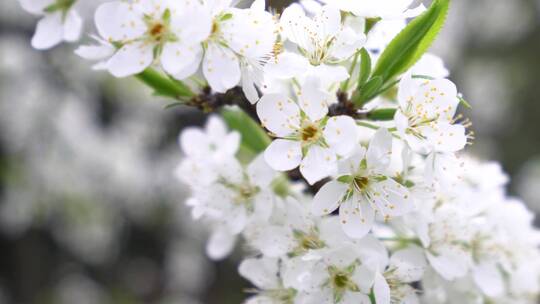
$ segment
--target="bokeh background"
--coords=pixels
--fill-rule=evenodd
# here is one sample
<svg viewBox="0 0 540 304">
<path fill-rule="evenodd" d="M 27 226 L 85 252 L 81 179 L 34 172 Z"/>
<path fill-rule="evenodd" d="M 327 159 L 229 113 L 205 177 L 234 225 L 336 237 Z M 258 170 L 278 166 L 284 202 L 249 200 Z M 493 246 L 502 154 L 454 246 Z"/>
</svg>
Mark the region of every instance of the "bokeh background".
<svg viewBox="0 0 540 304">
<path fill-rule="evenodd" d="M 74 45 L 63 45 L 47 52 L 37 52 L 29 46 L 36 20 L 21 10 L 16 0 L 1 0 L 0 5 L 0 303 L 78 304 L 199 303 L 241 303 L 248 285 L 237 273 L 238 253 L 225 262 L 211 262 L 203 255 L 207 232 L 190 218 L 189 212 L 183 205 L 187 190 L 173 178 L 172 171 L 182 157 L 175 139 L 183 127 L 203 124 L 204 114 L 187 108 L 163 109 L 169 101 L 154 97 L 133 79 L 117 80 L 104 73 L 91 72 L 89 64 L 73 55 Z M 447 25 L 432 51 L 445 59 L 453 79 L 474 108 L 463 113 L 473 121 L 476 138 L 469 151 L 479 157 L 500 161 L 512 178 L 510 192 L 525 199 L 531 208 L 540 213 L 540 0 L 454 0 Z M 98 0 L 80 0 L 89 7 L 97 6 Z M 270 1 L 271 6 L 278 7 L 286 1 Z"/>
</svg>

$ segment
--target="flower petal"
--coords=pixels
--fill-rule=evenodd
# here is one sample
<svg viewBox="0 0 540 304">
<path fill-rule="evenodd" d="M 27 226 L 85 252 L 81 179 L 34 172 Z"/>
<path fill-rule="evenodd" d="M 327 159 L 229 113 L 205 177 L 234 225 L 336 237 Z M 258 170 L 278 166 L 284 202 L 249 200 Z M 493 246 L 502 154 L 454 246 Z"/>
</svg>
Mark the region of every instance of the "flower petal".
<svg viewBox="0 0 540 304">
<path fill-rule="evenodd" d="M 31 43 L 34 48 L 39 50 L 43 50 L 48 49 L 56 45 L 62 41 L 63 37 L 63 26 L 61 12 L 46 15 L 45 17 L 38 21 L 37 25 L 36 30 L 32 39 Z"/>
<path fill-rule="evenodd" d="M 146 27 L 144 23 L 142 14 L 137 10 L 133 9 L 133 4 L 121 1 L 115 1 L 102 4 L 96 9 L 95 16 L 95 23 L 100 36 L 109 41 L 122 41 L 134 39 L 139 37 L 145 33 Z"/>
<path fill-rule="evenodd" d="M 348 188 L 346 184 L 336 181 L 330 181 L 321 187 L 320 189 L 314 197 L 311 210 L 314 215 L 319 216 L 329 214 L 338 208 L 339 204 L 341 200 L 344 196 Z"/>
<path fill-rule="evenodd" d="M 360 201 L 356 196 L 354 196 L 340 205 L 339 214 L 342 226 L 345 232 L 349 237 L 359 239 L 364 237 L 371 229 L 373 225 L 375 215 L 373 209 L 367 204 Z"/>
<path fill-rule="evenodd" d="M 265 159 L 269 166 L 278 171 L 286 171 L 291 170 L 295 168 L 301 163 L 302 157 L 301 145 L 299 142 L 295 141 L 280 139 L 275 139 L 264 152 Z"/>
<path fill-rule="evenodd" d="M 401 216 L 413 210 L 414 208 L 414 202 L 407 188 L 390 178 L 388 178 L 382 181 L 374 183 L 371 186 L 370 200 L 382 214 L 382 216 L 386 217 Z"/>
<path fill-rule="evenodd" d="M 140 73 L 146 69 L 153 62 L 153 47 L 142 41 L 139 41 L 131 43 L 125 45 L 119 50 L 116 53 L 107 63 L 109 72 L 116 77 L 124 77 Z"/>
<path fill-rule="evenodd" d="M 235 86 L 241 81 L 241 75 L 240 64 L 236 55 L 229 49 L 221 46 L 215 43 L 209 43 L 203 61 L 203 72 L 206 79 L 213 90 L 217 92 L 222 93 Z"/>
<path fill-rule="evenodd" d="M 260 289 L 278 289 L 280 286 L 278 278 L 279 268 L 278 259 L 268 258 L 250 258 L 252 259 L 247 259 L 242 262 L 239 267 L 239 271 L 240 275 L 249 280 L 253 284 Z"/>
<path fill-rule="evenodd" d="M 332 150 L 315 145 L 308 149 L 308 151 L 306 155 L 302 161 L 300 165 L 300 171 L 309 184 L 312 185 L 317 182 L 324 178 L 334 174 L 337 172 L 337 159 L 335 154 Z"/>
<path fill-rule="evenodd" d="M 328 120 L 327 124 L 324 131 L 324 137 L 326 141 L 330 146 L 338 155 L 343 156 L 347 156 L 352 152 L 356 145 L 359 145 L 359 135 L 357 126 L 355 122 L 351 117 L 347 116 L 334 116 Z"/>
<path fill-rule="evenodd" d="M 389 165 L 391 160 L 392 150 L 392 136 L 389 131 L 385 128 L 380 128 L 375 134 L 371 140 L 366 154 L 366 158 L 369 169 L 377 173 L 383 173 Z"/>
<path fill-rule="evenodd" d="M 279 137 L 284 137 L 292 134 L 300 127 L 300 110 L 296 104 L 284 95 L 278 94 L 265 94 L 260 100 L 257 105 L 257 113 L 264 127 Z"/>
<path fill-rule="evenodd" d="M 400 281 L 407 282 L 412 282 L 419 281 L 423 276 L 423 274 L 427 266 L 427 262 L 423 250 L 418 247 L 411 247 L 394 252 L 390 259 L 390 268 L 395 269 L 392 274 L 397 277 Z"/>
<path fill-rule="evenodd" d="M 207 243 L 206 250 L 207 254 L 211 259 L 215 260 L 219 260 L 223 259 L 230 254 L 234 247 L 236 239 L 236 236 L 225 229 L 220 228 L 212 233 Z"/>
<path fill-rule="evenodd" d="M 82 31 L 83 21 L 79 14 L 75 10 L 71 9 L 67 14 L 63 23 L 63 38 L 65 41 L 72 42 L 77 41 L 80 37 Z"/>
<path fill-rule="evenodd" d="M 325 117 L 328 112 L 328 107 L 331 100 L 331 96 L 326 92 L 320 89 L 320 82 L 318 78 L 314 77 L 308 77 L 303 85 L 298 97 L 299 104 L 302 110 L 304 111 L 311 121 L 317 121 Z"/>
<path fill-rule="evenodd" d="M 189 45 L 179 42 L 169 43 L 165 44 L 161 57 L 161 63 L 165 71 L 177 79 L 182 80 L 194 74 L 197 70 L 202 59 L 203 51 L 201 44 Z"/>
<path fill-rule="evenodd" d="M 379 304 L 390 304 L 390 288 L 386 280 L 380 273 L 376 273 L 374 283 L 373 290 L 375 297 L 376 303 Z"/>
</svg>

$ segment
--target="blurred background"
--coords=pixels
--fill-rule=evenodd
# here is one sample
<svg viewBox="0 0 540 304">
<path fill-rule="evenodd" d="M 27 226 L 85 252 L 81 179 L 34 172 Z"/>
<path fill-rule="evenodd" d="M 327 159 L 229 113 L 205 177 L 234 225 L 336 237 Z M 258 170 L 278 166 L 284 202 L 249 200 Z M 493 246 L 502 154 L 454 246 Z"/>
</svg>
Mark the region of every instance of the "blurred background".
<svg viewBox="0 0 540 304">
<path fill-rule="evenodd" d="M 176 140 L 181 129 L 189 125 L 201 125 L 205 119 L 202 113 L 185 108 L 163 109 L 169 101 L 151 96 L 149 91 L 132 79 L 119 80 L 90 70 L 90 64 L 73 55 L 74 45 L 63 45 L 46 52 L 35 51 L 29 46 L 36 19 L 22 11 L 15 0 L 0 1 L 0 303 L 88 304 L 191 303 L 239 303 L 247 296 L 243 292 L 249 285 L 237 275 L 238 254 L 223 262 L 213 263 L 204 256 L 204 248 L 207 232 L 193 221 L 183 204 L 187 190 L 173 178 L 172 173 L 181 156 Z M 474 109 L 463 112 L 473 121 L 477 140 L 468 150 L 479 157 L 500 161 L 512 178 L 510 192 L 525 199 L 531 208 L 540 213 L 540 82 L 537 75 L 540 68 L 540 0 L 454 0 L 447 25 L 431 52 L 444 58 L 454 80 Z M 94 7 L 99 1 L 81 0 L 85 6 Z M 270 5 L 277 8 L 286 1 L 270 1 Z"/>
</svg>

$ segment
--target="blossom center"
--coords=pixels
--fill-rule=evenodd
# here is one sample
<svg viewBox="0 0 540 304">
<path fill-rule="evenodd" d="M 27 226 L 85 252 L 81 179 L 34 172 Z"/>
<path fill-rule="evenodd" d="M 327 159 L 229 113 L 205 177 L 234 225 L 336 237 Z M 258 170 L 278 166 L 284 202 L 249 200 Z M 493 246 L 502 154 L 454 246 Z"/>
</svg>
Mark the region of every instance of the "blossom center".
<svg viewBox="0 0 540 304">
<path fill-rule="evenodd" d="M 322 134 L 319 127 L 315 124 L 311 123 L 308 123 L 303 126 L 302 127 L 300 131 L 302 141 L 308 143 L 313 143 L 319 140 Z"/>
<path fill-rule="evenodd" d="M 154 37 L 155 40 L 160 40 L 165 30 L 165 26 L 161 23 L 156 23 L 151 27 L 149 31 L 151 36 Z"/>
<path fill-rule="evenodd" d="M 361 176 L 355 176 L 353 180 L 353 184 L 354 188 L 360 192 L 362 192 L 367 188 L 369 183 L 369 179 L 367 177 Z"/>
</svg>

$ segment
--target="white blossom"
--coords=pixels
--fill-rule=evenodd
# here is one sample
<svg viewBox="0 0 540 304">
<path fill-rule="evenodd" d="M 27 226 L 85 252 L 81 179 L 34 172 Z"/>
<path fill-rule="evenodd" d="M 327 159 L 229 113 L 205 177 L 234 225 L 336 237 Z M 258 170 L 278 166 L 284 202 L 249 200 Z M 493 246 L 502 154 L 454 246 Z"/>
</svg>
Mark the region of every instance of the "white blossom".
<svg viewBox="0 0 540 304">
<path fill-rule="evenodd" d="M 36 30 L 31 42 L 34 48 L 42 50 L 51 48 L 57 45 L 63 41 L 74 42 L 78 40 L 81 34 L 83 22 L 80 16 L 74 8 L 77 0 L 19 0 L 20 3 L 24 10 L 41 18 L 37 24 Z"/>
</svg>

